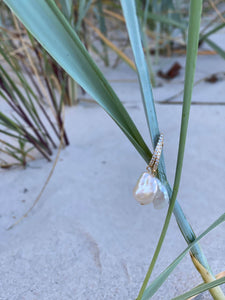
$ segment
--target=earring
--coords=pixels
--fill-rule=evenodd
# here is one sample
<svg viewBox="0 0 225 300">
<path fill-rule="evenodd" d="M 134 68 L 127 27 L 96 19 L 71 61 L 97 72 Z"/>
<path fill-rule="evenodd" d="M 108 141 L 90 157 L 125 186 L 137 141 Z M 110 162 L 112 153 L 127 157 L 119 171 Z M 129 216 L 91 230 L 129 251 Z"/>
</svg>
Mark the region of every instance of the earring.
<svg viewBox="0 0 225 300">
<path fill-rule="evenodd" d="M 146 169 L 147 171 L 143 172 L 138 180 L 136 185 L 134 188 L 133 193 L 134 197 L 141 205 L 145 205 L 153 202 L 154 208 L 158 209 L 162 208 L 168 203 L 169 199 L 168 193 L 165 187 L 155 175 L 156 174 L 160 158 L 162 151 L 164 140 L 163 134 L 161 134 L 154 152 L 150 162 Z"/>
</svg>

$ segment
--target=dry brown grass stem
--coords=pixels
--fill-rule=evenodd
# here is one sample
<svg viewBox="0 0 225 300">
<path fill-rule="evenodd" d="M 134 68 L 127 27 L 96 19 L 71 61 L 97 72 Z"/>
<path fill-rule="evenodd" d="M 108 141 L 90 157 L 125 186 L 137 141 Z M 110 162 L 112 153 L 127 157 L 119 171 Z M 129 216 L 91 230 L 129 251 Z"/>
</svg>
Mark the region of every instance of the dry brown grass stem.
<svg viewBox="0 0 225 300">
<path fill-rule="evenodd" d="M 196 268 L 201 275 L 203 280 L 205 283 L 209 283 L 215 280 L 214 276 L 211 275 L 199 262 L 193 255 L 194 254 L 190 253 L 191 258 Z M 209 291 L 212 296 L 214 300 L 225 300 L 225 297 L 220 287 L 221 286 L 219 286 L 209 289 Z"/>
<path fill-rule="evenodd" d="M 105 9 L 103 9 L 103 11 L 105 14 L 110 16 L 114 18 L 123 22 L 124 24 L 125 22 L 125 20 L 123 16 L 112 11 Z"/>
<path fill-rule="evenodd" d="M 119 56 L 134 70 L 136 71 L 136 67 L 133 61 L 126 55 L 117 47 L 108 39 L 102 34 L 100 30 L 93 25 L 90 21 L 85 18 L 85 22 L 90 26 L 103 42 L 110 48 Z"/>
<path fill-rule="evenodd" d="M 219 17 L 224 24 L 225 20 L 225 19 L 215 4 L 212 0 L 209 0 L 210 4 L 212 7 L 216 12 Z"/>
</svg>

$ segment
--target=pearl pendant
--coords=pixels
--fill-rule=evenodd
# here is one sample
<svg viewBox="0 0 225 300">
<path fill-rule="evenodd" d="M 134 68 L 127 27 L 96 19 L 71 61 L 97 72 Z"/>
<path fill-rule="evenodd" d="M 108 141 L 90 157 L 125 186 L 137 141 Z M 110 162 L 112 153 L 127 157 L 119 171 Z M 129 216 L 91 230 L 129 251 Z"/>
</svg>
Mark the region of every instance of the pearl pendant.
<svg viewBox="0 0 225 300">
<path fill-rule="evenodd" d="M 145 205 L 150 203 L 153 202 L 154 199 L 158 188 L 158 184 L 157 183 L 156 178 L 151 175 L 150 172 L 144 172 L 140 177 L 137 182 L 136 186 L 134 188 L 133 193 L 134 197 L 140 204 Z"/>
<path fill-rule="evenodd" d="M 157 179 L 158 187 L 158 188 L 157 192 L 153 201 L 153 204 L 155 209 L 159 209 L 163 208 L 168 204 L 169 200 L 168 192 L 167 191 L 164 185 Z"/>
<path fill-rule="evenodd" d="M 134 198 L 142 205 L 145 205 L 153 202 L 155 208 L 158 209 L 162 208 L 168 203 L 169 199 L 168 194 L 166 189 L 158 179 L 152 175 L 150 171 L 146 172 L 143 172 L 139 179 L 138 180 L 136 185 L 133 191 Z"/>
<path fill-rule="evenodd" d="M 157 170 L 163 145 L 163 134 L 161 134 L 150 162 L 146 169 L 148 171 L 143 172 L 138 180 L 133 192 L 134 197 L 141 205 L 145 205 L 153 202 L 155 208 L 158 209 L 162 208 L 169 202 L 169 198 L 168 193 L 164 185 L 154 176 Z"/>
</svg>

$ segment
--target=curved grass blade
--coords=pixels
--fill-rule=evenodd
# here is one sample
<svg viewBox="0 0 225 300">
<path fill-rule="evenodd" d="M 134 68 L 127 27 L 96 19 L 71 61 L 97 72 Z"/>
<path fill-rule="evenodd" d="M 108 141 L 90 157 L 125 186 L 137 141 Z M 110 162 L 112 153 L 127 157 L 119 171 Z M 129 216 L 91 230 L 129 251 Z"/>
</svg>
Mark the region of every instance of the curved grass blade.
<svg viewBox="0 0 225 300">
<path fill-rule="evenodd" d="M 92 0 L 87 0 L 89 1 L 84 0 L 80 0 L 79 2 L 78 15 L 78 19 L 76 25 L 76 31 L 79 32 L 81 27 L 82 22 L 90 7 Z"/>
<path fill-rule="evenodd" d="M 139 25 L 136 13 L 135 1 L 131 1 L 121 0 L 122 7 L 131 44 L 134 56 L 140 84 L 142 93 L 142 97 L 146 116 L 147 121 L 154 147 L 156 146 L 158 140 L 159 132 L 158 123 L 154 103 L 151 85 L 148 69 L 146 62 L 145 57 L 142 46 L 141 33 L 140 35 Z"/>
<path fill-rule="evenodd" d="M 225 51 L 215 43 L 211 40 L 209 38 L 211 35 L 215 33 L 221 29 L 225 26 L 225 23 L 223 23 L 216 26 L 211 30 L 209 31 L 205 34 L 200 36 L 200 41 L 205 41 L 213 50 L 217 52 L 217 54 L 221 56 L 224 60 L 225 58 Z"/>
<path fill-rule="evenodd" d="M 177 164 L 174 183 L 170 206 L 173 208 L 177 195 L 179 187 L 182 169 L 186 140 L 188 125 L 191 102 L 194 80 L 196 64 L 198 48 L 199 36 L 202 6 L 202 0 L 191 0 L 190 5 L 190 15 L 188 37 L 187 50 L 187 54 L 185 70 L 185 78 L 184 91 L 182 112 L 182 116 L 180 133 L 180 137 L 178 153 Z"/>
<path fill-rule="evenodd" d="M 214 222 L 200 235 L 196 238 L 194 242 L 190 244 L 165 270 L 153 281 L 145 291 L 143 295 L 142 300 L 146 300 L 151 298 L 161 286 L 176 267 L 195 244 L 211 231 L 217 227 L 219 225 L 225 221 L 225 213 L 221 216 Z"/>
<path fill-rule="evenodd" d="M 61 8 L 62 11 L 64 15 L 67 19 L 69 21 L 71 20 L 72 14 L 72 8 L 73 4 L 72 0 L 59 0 L 59 1 Z"/>
<path fill-rule="evenodd" d="M 215 51 L 216 51 L 218 55 L 220 55 L 224 60 L 225 58 L 225 51 L 211 40 L 208 38 L 207 37 L 204 41 Z"/>
<path fill-rule="evenodd" d="M 151 275 L 164 240 L 167 231 L 174 207 L 178 191 L 180 180 L 182 168 L 183 158 L 186 138 L 189 115 L 194 78 L 195 69 L 195 65 L 197 56 L 198 44 L 201 15 L 202 1 L 200 0 L 191 0 L 190 8 L 189 30 L 188 35 L 187 54 L 186 65 L 185 82 L 184 95 L 183 108 L 181 125 L 180 140 L 175 178 L 174 186 L 167 215 L 161 233 L 156 249 L 145 279 L 139 294 L 138 299 L 142 299 L 142 296 L 147 285 L 149 279 Z"/>
<path fill-rule="evenodd" d="M 147 17 L 150 4 L 150 2 L 151 1 L 147 0 L 145 4 L 145 6 L 144 10 L 142 26 L 139 27 L 142 27 L 142 39 L 144 48 L 146 52 L 146 60 L 149 72 L 150 78 L 150 82 L 152 82 L 152 85 L 154 88 L 155 84 L 155 76 L 153 71 L 152 68 L 151 58 L 150 49 L 148 49 L 147 33 Z M 158 49 L 157 50 L 158 52 Z"/>
<path fill-rule="evenodd" d="M 182 115 L 179 144 L 177 162 L 175 177 L 172 194 L 168 211 L 166 218 L 159 241 L 156 252 L 161 249 L 162 244 L 169 225 L 169 224 L 175 204 L 179 188 L 182 170 L 184 154 L 188 126 L 192 95 L 194 80 L 195 71 L 197 56 L 199 40 L 199 35 L 201 18 L 202 4 L 202 0 L 190 0 L 190 7 L 189 28 L 188 33 L 187 54 L 185 72 L 184 94 L 183 99 Z M 151 275 L 153 268 L 154 264 L 156 260 L 151 263 L 148 273 Z M 203 265 L 211 275 L 211 270 L 206 261 L 206 265 Z"/>
<path fill-rule="evenodd" d="M 98 0 L 93 9 L 93 10 L 95 13 L 96 19 L 97 17 L 99 27 L 101 34 L 107 38 L 108 34 L 107 29 L 105 22 L 105 16 L 103 12 L 102 1 L 100 0 Z M 108 51 L 107 45 L 104 43 L 103 39 L 101 39 L 101 43 L 103 47 L 104 61 L 106 66 L 109 66 L 109 62 Z"/>
<path fill-rule="evenodd" d="M 136 13 L 135 1 L 129 1 L 121 0 L 123 11 L 125 17 L 131 43 L 139 75 L 140 84 L 142 89 L 143 100 L 154 147 L 157 141 L 159 133 L 158 124 L 153 101 L 148 71 L 143 51 L 141 44 L 141 40 Z M 190 243 L 195 239 L 195 235 L 190 225 L 187 221 L 178 202 L 173 201 L 172 205 L 170 205 L 160 238 L 144 281 L 137 299 L 141 299 L 156 262 L 168 228 L 169 223 L 173 210 L 180 229 L 186 241 Z M 190 63 L 191 68 L 188 67 L 188 72 L 190 72 L 190 79 L 186 74 L 186 93 L 184 97 L 185 101 L 189 100 L 192 93 L 192 88 L 190 84 L 191 82 L 193 87 L 194 71 L 194 67 L 197 55 L 198 43 L 198 36 L 200 23 L 201 9 L 201 1 L 192 2 L 189 33 L 188 52 L 187 65 Z M 165 166 L 163 156 L 161 156 L 159 167 L 159 178 L 166 186 L 170 196 L 173 194 L 167 181 L 165 171 Z M 199 246 L 197 244 L 193 249 L 193 253 L 208 270 L 208 264 L 206 259 Z M 191 33 L 195 30 L 194 34 Z"/>
<path fill-rule="evenodd" d="M 132 143 L 143 158 L 148 162 L 151 157 L 151 153 L 148 148 L 143 139 L 129 115 L 119 99 L 90 56 L 74 31 L 56 5 L 54 1 L 50 0 L 28 0 L 3 0 L 10 7 L 25 26 L 50 54 L 76 82 L 84 88 L 102 107 L 112 118 L 122 130 Z"/>
<path fill-rule="evenodd" d="M 191 297 L 199 294 L 203 292 L 216 287 L 225 283 L 225 276 L 221 278 L 213 281 L 209 283 L 205 283 L 201 284 L 189 291 L 179 296 L 172 299 L 173 300 L 185 300 Z"/>
<path fill-rule="evenodd" d="M 210 36 L 211 35 L 215 33 L 224 27 L 225 27 L 225 23 L 221 23 L 223 24 L 220 24 L 216 26 L 211 30 L 206 33 L 207 34 L 201 35 L 200 41 L 204 40 Z"/>
<path fill-rule="evenodd" d="M 186 30 L 187 26 L 186 22 L 185 21 L 181 22 L 179 22 L 173 19 L 166 17 L 168 16 L 163 15 L 155 14 L 157 13 L 148 12 L 148 18 L 155 21 L 159 22 L 163 24 L 169 25 L 174 27 L 179 28 L 183 30 Z"/>
</svg>

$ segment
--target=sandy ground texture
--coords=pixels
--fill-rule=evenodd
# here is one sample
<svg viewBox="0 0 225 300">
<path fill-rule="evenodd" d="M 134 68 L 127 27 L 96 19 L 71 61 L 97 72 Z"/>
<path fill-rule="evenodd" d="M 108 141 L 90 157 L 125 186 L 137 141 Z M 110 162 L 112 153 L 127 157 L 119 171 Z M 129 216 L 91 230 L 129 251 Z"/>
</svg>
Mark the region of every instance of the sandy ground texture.
<svg viewBox="0 0 225 300">
<path fill-rule="evenodd" d="M 26 219 L 8 232 L 8 227 L 21 217 L 33 203 L 45 182 L 53 164 L 41 159 L 31 162 L 25 170 L 18 168 L 1 170 L 0 192 L 0 268 L 1 272 L 0 300 L 65 300 L 69 299 L 84 300 L 133 300 L 137 295 L 154 251 L 167 210 L 167 208 L 157 211 L 151 206 L 141 206 L 132 198 L 132 190 L 140 174 L 146 167 L 144 162 L 126 138 L 100 107 L 92 103 L 82 102 L 77 106 L 66 110 L 66 127 L 70 140 L 70 146 L 61 151 L 60 158 L 50 182 L 39 202 Z M 199 105 L 192 105 L 182 178 L 179 194 L 180 203 L 195 231 L 197 236 L 225 211 L 224 189 L 225 167 L 225 105 L 210 105 L 220 101 L 224 104 L 225 79 L 212 84 L 201 81 L 194 89 L 193 99 Z M 116 70 L 106 69 L 104 71 L 151 148 L 151 146 L 136 76 L 127 66 L 121 64 Z M 160 128 L 165 136 L 165 158 L 169 181 L 173 185 L 177 152 L 181 111 L 181 104 L 156 104 Z M 201 283 L 201 278 L 193 266 L 187 255 L 152 299 L 168 300 L 184 292 Z M 204 238 L 201 243 L 212 269 L 215 274 L 225 270 L 225 224 L 223 224 Z M 174 260 L 186 246 L 185 242 L 173 217 L 159 258 L 153 274 L 153 278 Z M 216 56 L 200 56 L 197 65 L 196 81 L 216 72 L 225 72 L 225 61 Z M 156 79 L 161 85 L 153 90 L 156 101 L 163 101 L 182 90 L 184 71 L 182 67 L 180 75 L 170 82 Z M 185 61 L 183 57 L 162 59 L 160 67 L 167 69 L 174 61 L 178 61 L 184 67 Z M 212 299 L 207 292 L 195 299 L 201 300 Z M 171 101 L 182 101 L 180 96 Z"/>
</svg>

